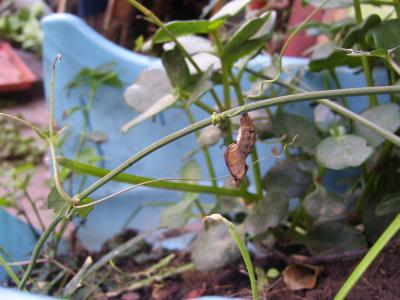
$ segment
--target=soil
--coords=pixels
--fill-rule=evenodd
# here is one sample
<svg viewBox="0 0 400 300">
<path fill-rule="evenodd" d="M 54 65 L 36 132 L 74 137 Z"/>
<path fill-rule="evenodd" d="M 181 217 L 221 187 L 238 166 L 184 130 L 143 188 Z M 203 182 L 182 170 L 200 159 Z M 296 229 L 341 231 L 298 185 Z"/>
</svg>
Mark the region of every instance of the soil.
<svg viewBox="0 0 400 300">
<path fill-rule="evenodd" d="M 191 299 L 208 295 L 215 295 L 245 299 L 251 299 L 250 283 L 243 264 L 239 263 L 216 271 L 208 272 L 201 272 L 193 269 L 143 288 L 133 291 L 127 291 L 118 295 L 117 297 L 97 296 L 96 299 L 107 300 L 121 299 L 128 300 L 144 299 L 163 300 Z M 348 296 L 347 300 L 369 300 L 376 299 L 393 300 L 400 299 L 400 237 L 390 243 L 376 259 Z M 338 290 L 360 259 L 355 259 L 340 263 L 335 260 L 330 264 L 322 265 L 323 270 L 318 279 L 315 289 L 296 291 L 290 291 L 285 285 L 281 277 L 271 282 L 267 288 L 263 299 L 276 300 L 298 300 L 302 299 L 315 300 L 333 299 Z M 152 250 L 148 244 L 141 249 L 150 256 L 154 255 L 157 259 L 147 261 L 143 264 L 138 264 L 129 256 L 117 260 L 118 267 L 126 273 L 141 272 L 158 262 L 160 258 L 172 253 L 164 250 Z M 287 266 L 281 255 L 272 255 L 265 258 L 252 259 L 256 267 L 261 267 L 265 270 L 272 267 L 277 268 L 281 271 Z M 92 254 L 95 261 L 109 251 L 114 246 L 123 241 L 134 236 L 134 232 L 128 231 L 106 244 L 100 253 Z M 175 258 L 170 265 L 177 266 L 190 262 L 190 255 L 186 252 L 175 253 Z M 88 253 L 83 250 L 75 248 L 79 253 L 83 261 Z M 110 291 L 107 286 L 101 286 L 105 295 Z"/>
</svg>

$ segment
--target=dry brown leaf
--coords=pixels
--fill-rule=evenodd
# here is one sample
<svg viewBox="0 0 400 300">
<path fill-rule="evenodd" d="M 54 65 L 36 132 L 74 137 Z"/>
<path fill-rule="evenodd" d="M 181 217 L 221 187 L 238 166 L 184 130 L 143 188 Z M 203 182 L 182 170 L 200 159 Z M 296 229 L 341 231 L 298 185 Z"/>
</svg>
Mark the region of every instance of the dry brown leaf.
<svg viewBox="0 0 400 300">
<path fill-rule="evenodd" d="M 304 265 L 296 264 L 294 265 L 290 265 L 284 270 L 282 274 L 284 283 L 290 290 L 295 291 L 305 289 L 310 289 L 314 288 L 317 282 L 317 278 L 322 268 L 309 265 Z"/>
<path fill-rule="evenodd" d="M 253 122 L 247 113 L 244 113 L 241 118 L 239 132 L 236 141 L 240 149 L 243 153 L 246 158 L 253 150 L 256 140 L 256 131 Z"/>
</svg>

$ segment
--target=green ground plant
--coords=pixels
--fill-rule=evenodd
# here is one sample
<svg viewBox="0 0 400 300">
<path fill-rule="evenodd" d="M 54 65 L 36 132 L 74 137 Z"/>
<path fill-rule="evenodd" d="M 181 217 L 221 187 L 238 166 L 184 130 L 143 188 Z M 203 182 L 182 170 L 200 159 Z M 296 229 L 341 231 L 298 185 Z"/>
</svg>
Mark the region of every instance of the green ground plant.
<svg viewBox="0 0 400 300">
<path fill-rule="evenodd" d="M 143 185 L 155 188 L 183 191 L 182 199 L 166 208 L 161 216 L 161 224 L 172 228 L 184 226 L 193 217 L 222 221 L 223 225 L 207 222 L 207 228 L 194 240 L 192 253 L 193 267 L 202 270 L 209 270 L 232 263 L 242 255 L 249 274 L 254 299 L 258 299 L 256 277 L 245 245 L 248 241 L 255 245 L 268 244 L 270 248 L 286 240 L 302 245 L 313 257 L 351 252 L 358 253 L 373 245 L 334 298 L 343 300 L 377 255 L 400 228 L 399 152 L 400 138 L 396 133 L 400 127 L 399 85 L 400 39 L 400 1 L 370 1 L 373 5 L 392 6 L 394 15 L 383 19 L 373 14 L 363 19 L 360 1 L 305 1 L 316 5 L 315 13 L 323 7 L 352 6 L 357 19 L 333 24 L 309 22 L 309 17 L 294 31 L 289 39 L 305 28 L 311 28 L 329 37 L 329 42 L 315 46 L 307 69 L 322 75 L 326 86 L 324 91 L 313 91 L 301 81 L 301 70 L 285 70 L 280 62 L 285 46 L 280 57 L 264 69 L 250 69 L 250 60 L 260 53 L 273 34 L 275 14 L 268 11 L 236 20 L 249 1 L 232 0 L 210 19 L 164 23 L 137 1 L 128 0 L 134 7 L 159 28 L 150 41 L 152 47 L 163 43 L 164 51 L 162 57 L 163 69 L 144 70 L 125 94 L 128 105 L 141 113 L 121 128 L 124 132 L 172 107 L 177 107 L 187 114 L 190 125 L 146 147 L 112 170 L 92 166 L 79 161 L 58 157 L 55 145 L 57 137 L 53 124 L 54 94 L 54 69 L 52 81 L 49 131 L 34 130 L 50 144 L 53 162 L 55 187 L 47 200 L 54 205 L 55 218 L 39 239 L 33 251 L 30 263 L 20 280 L 12 274 L 20 289 L 25 289 L 42 248 L 59 223 L 65 223 L 77 216 L 85 218 L 96 204 Z M 216 144 L 231 145 L 235 139 L 234 131 L 239 126 L 234 117 L 248 113 L 254 122 L 257 138 L 256 144 L 264 142 L 281 144 L 281 150 L 274 151 L 267 159 L 276 159 L 276 164 L 263 175 L 259 163 L 265 157 L 259 157 L 255 146 L 252 150 L 250 167 L 253 175 L 235 189 L 228 177 L 217 178 L 209 148 Z M 202 179 L 200 167 L 194 159 L 183 164 L 180 178 L 149 178 L 123 173 L 131 166 L 151 153 L 191 133 L 196 133 L 200 150 L 206 159 L 209 177 Z M 75 173 L 99 177 L 98 181 L 74 195 L 66 192 L 58 168 L 59 164 Z M 355 88 L 341 88 L 336 69 L 345 66 L 364 72 L 367 86 Z M 90 199 L 91 194 L 111 180 L 133 184 L 133 186 L 102 199 Z M 331 172 L 352 169 L 351 175 L 344 173 L 345 189 L 341 193 L 332 191 L 323 179 Z M 287 111 L 285 105 L 302 101 L 314 102 L 312 120 Z M 351 111 L 351 96 L 368 96 L 368 107 L 361 114 Z M 385 68 L 387 72 L 387 85 L 375 86 L 373 72 L 374 68 Z M 191 111 L 194 105 L 210 116 L 200 121 L 195 120 Z M 202 192 L 215 195 L 214 205 L 201 203 L 199 196 Z M 255 84 L 250 92 L 244 92 L 242 84 L 246 75 Z M 390 94 L 390 101 L 380 102 L 377 95 Z M 81 269 L 83 275 L 92 263 L 88 262 Z M 213 103 L 202 101 L 210 93 Z M 298 200 L 295 206 L 289 209 L 294 198 Z M 223 92 L 221 99 L 217 91 L 220 86 Z M 218 182 L 226 180 L 223 187 Z M 199 183 L 208 180 L 209 184 Z"/>
</svg>

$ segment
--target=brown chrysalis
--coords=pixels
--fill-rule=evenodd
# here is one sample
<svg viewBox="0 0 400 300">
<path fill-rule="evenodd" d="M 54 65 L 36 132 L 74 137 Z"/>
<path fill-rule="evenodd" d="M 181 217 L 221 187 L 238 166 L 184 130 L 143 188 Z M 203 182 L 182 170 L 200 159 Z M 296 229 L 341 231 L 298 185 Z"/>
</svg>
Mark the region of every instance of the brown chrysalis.
<svg viewBox="0 0 400 300">
<path fill-rule="evenodd" d="M 240 184 L 242 179 L 243 179 L 246 174 L 248 168 L 245 161 L 245 157 L 243 153 L 236 142 L 235 142 L 231 144 L 230 144 L 225 151 L 224 156 L 224 158 L 230 174 L 232 178 L 232 181 L 237 188 Z"/>
<path fill-rule="evenodd" d="M 224 154 L 224 159 L 229 171 L 232 178 L 232 181 L 236 187 L 240 187 L 239 186 L 242 180 L 245 176 L 247 172 L 248 168 L 246 164 L 246 158 L 253 150 L 256 140 L 256 134 L 254 124 L 246 112 L 242 117 L 240 121 L 240 126 L 238 135 L 236 141 L 228 146 Z"/>
<path fill-rule="evenodd" d="M 247 113 L 244 113 L 241 118 L 240 121 L 240 126 L 238 134 L 236 141 L 239 146 L 239 147 L 246 157 L 252 152 L 256 141 L 256 134 L 255 127 L 252 120 L 251 119 Z"/>
</svg>

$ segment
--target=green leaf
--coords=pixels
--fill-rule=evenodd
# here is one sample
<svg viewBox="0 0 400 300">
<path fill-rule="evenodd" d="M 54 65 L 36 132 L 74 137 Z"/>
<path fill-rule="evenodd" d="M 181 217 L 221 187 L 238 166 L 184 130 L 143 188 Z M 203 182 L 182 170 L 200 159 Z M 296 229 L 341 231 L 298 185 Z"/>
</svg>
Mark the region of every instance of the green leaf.
<svg viewBox="0 0 400 300">
<path fill-rule="evenodd" d="M 245 42 L 236 48 L 235 51 L 224 52 L 224 56 L 223 59 L 225 59 L 227 63 L 231 65 L 235 63 L 238 60 L 246 56 L 255 54 L 257 52 L 263 48 L 265 44 L 265 40 L 263 38 L 259 38 L 259 39 L 250 40 Z"/>
<path fill-rule="evenodd" d="M 309 154 L 315 154 L 315 149 L 320 141 L 318 131 L 314 123 L 298 115 L 287 113 L 282 110 L 283 109 L 278 109 L 275 115 L 273 125 L 273 129 L 277 136 L 281 136 L 285 134 L 287 136 L 287 140 L 293 140 L 297 136 L 295 144 L 301 147 L 302 150 Z"/>
<path fill-rule="evenodd" d="M 318 59 L 312 60 L 310 61 L 308 66 L 310 71 L 313 72 L 318 72 L 324 70 L 331 70 L 339 66 L 347 66 L 351 68 L 353 68 L 361 65 L 361 61 L 360 57 L 349 56 L 343 52 L 339 51 L 335 51 L 327 57 L 325 58 Z"/>
<path fill-rule="evenodd" d="M 393 103 L 388 103 L 371 108 L 362 113 L 361 116 L 391 132 L 395 132 L 396 130 L 400 128 L 400 105 Z M 367 140 L 370 145 L 376 147 L 383 143 L 385 139 L 370 129 L 356 122 L 355 125 L 355 133 L 362 136 Z"/>
<path fill-rule="evenodd" d="M 367 160 L 373 151 L 373 148 L 367 146 L 366 140 L 360 136 L 352 135 L 345 135 L 337 137 L 330 137 L 322 141 L 317 147 L 316 158 L 320 165 L 330 169 L 334 169 L 338 170 L 350 167 L 357 167 Z"/>
<path fill-rule="evenodd" d="M 308 187 L 312 181 L 312 177 L 309 173 L 301 171 L 296 161 L 294 160 L 283 160 L 277 162 L 267 173 L 264 180 L 265 189 L 269 192 L 282 192 L 286 194 L 289 198 L 293 198 L 302 196 L 306 191 Z"/>
<path fill-rule="evenodd" d="M 183 166 L 180 173 L 181 178 L 186 179 L 186 178 L 196 180 L 198 180 L 202 178 L 202 172 L 200 167 L 198 163 L 194 160 L 189 160 L 191 161 L 186 162 Z M 188 182 L 193 182 L 190 180 L 188 180 Z"/>
<path fill-rule="evenodd" d="M 223 49 L 224 52 L 230 52 L 234 51 L 241 45 L 245 42 L 252 38 L 263 26 L 267 21 L 271 15 L 270 12 L 264 12 L 261 16 L 252 18 L 248 20 L 241 26 L 239 28 L 229 39 L 225 45 Z"/>
<path fill-rule="evenodd" d="M 344 38 L 341 44 L 343 48 L 348 48 L 352 47 L 357 43 L 364 38 L 367 32 L 376 26 L 381 22 L 381 18 L 377 15 L 375 14 L 371 14 L 373 15 L 368 16 L 368 18 L 364 20 L 362 24 L 353 27 L 347 34 Z"/>
<path fill-rule="evenodd" d="M 370 56 L 384 58 L 382 59 L 387 59 L 387 58 L 389 54 L 388 50 L 379 48 L 380 49 L 377 49 L 370 51 L 368 55 Z"/>
<path fill-rule="evenodd" d="M 189 107 L 203 96 L 206 92 L 212 88 L 212 84 L 210 80 L 212 73 L 213 69 L 211 65 L 201 76 L 198 80 L 193 89 L 187 103 L 187 107 Z"/>
<path fill-rule="evenodd" d="M 197 270 L 204 271 L 208 271 L 218 269 L 231 264 L 240 258 L 240 253 L 235 243 L 224 224 L 214 224 L 210 223 L 208 230 L 204 231 L 198 235 L 192 245 L 191 256 Z"/>
<path fill-rule="evenodd" d="M 167 95 L 172 93 L 172 87 L 168 78 L 168 76 L 165 70 L 154 68 L 149 68 L 140 73 L 135 80 L 134 84 L 130 86 L 125 90 L 124 97 L 126 104 L 135 110 L 135 111 L 143 113 L 152 105 Z"/>
<path fill-rule="evenodd" d="M 392 193 L 394 194 L 389 194 L 384 196 L 383 198 L 378 204 L 375 210 L 376 215 L 380 217 L 381 216 L 385 216 L 391 214 L 396 214 L 400 213 L 400 193 Z"/>
<path fill-rule="evenodd" d="M 328 221 L 333 221 L 343 217 L 346 211 L 346 207 L 343 202 L 339 196 L 333 193 L 329 192 L 322 186 L 318 184 L 315 190 L 311 193 L 306 196 L 303 202 L 304 209 L 308 214 L 315 222 L 320 223 Z"/>
<path fill-rule="evenodd" d="M 125 133 L 129 131 L 131 129 L 144 121 L 156 115 L 174 104 L 178 99 L 174 96 L 170 94 L 167 95 L 160 99 L 152 105 L 144 112 L 127 123 L 121 128 L 121 131 Z"/>
<path fill-rule="evenodd" d="M 367 244 L 366 240 L 362 233 L 353 227 L 344 224 L 333 222 L 325 222 L 327 223 L 322 223 L 315 226 L 304 236 L 298 237 L 298 240 L 302 242 L 310 251 L 313 255 L 317 255 L 328 252 L 331 253 L 339 253 L 343 251 L 348 251 L 366 248 Z"/>
<path fill-rule="evenodd" d="M 76 212 L 82 219 L 88 218 L 87 217 L 94 208 L 94 205 L 86 207 L 77 209 Z M 93 199 L 89 198 L 84 198 L 84 199 L 80 201 L 79 205 L 89 204 L 93 202 Z"/>
<path fill-rule="evenodd" d="M 56 188 L 57 187 L 53 187 L 49 193 L 47 199 L 47 208 L 49 209 L 53 209 L 54 213 L 56 213 L 56 214 L 63 210 L 67 204 L 66 202 L 61 196 Z"/>
<path fill-rule="evenodd" d="M 168 75 L 170 81 L 173 87 L 177 87 L 184 91 L 190 83 L 191 79 L 189 69 L 185 60 L 180 50 L 176 47 L 173 49 L 165 52 L 162 56 L 162 62 Z"/>
<path fill-rule="evenodd" d="M 273 191 L 268 193 L 264 199 L 260 201 L 255 203 L 249 208 L 249 212 L 245 220 L 245 224 L 246 232 L 252 235 L 258 235 L 266 232 L 268 228 L 272 228 L 277 227 L 280 223 L 287 215 L 289 207 L 289 199 L 286 194 L 281 192 Z"/>
<path fill-rule="evenodd" d="M 12 201 L 8 198 L 4 197 L 0 197 L 0 207 L 11 207 L 12 205 Z"/>
<path fill-rule="evenodd" d="M 224 5 L 217 13 L 212 16 L 211 20 L 216 20 L 218 19 L 231 17 L 236 15 L 250 3 L 250 0 L 232 0 Z"/>
<path fill-rule="evenodd" d="M 400 19 L 396 18 L 398 19 L 386 20 L 381 22 L 378 26 L 374 27 L 371 33 L 375 43 L 376 48 L 380 48 L 384 49 L 389 50 L 396 47 L 400 45 Z M 400 48 L 394 51 L 395 59 L 398 62 L 400 62 Z"/>
<path fill-rule="evenodd" d="M 218 19 L 216 20 L 200 20 L 178 21 L 173 21 L 166 24 L 166 28 L 176 37 L 187 35 L 196 34 L 206 34 L 219 29 L 225 22 L 225 19 Z M 152 39 L 152 45 L 156 44 L 171 41 L 170 37 L 166 33 L 163 29 L 159 28 L 155 34 Z"/>
<path fill-rule="evenodd" d="M 160 222 L 161 226 L 165 226 L 171 228 L 177 228 L 186 225 L 189 220 L 192 216 L 192 206 L 194 202 L 198 199 L 198 193 L 185 193 L 182 200 L 166 208 L 161 214 L 160 218 Z"/>
</svg>

